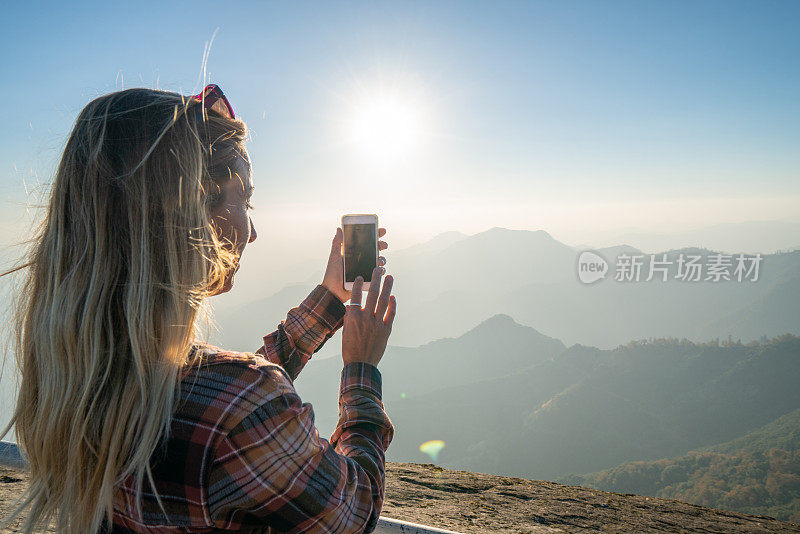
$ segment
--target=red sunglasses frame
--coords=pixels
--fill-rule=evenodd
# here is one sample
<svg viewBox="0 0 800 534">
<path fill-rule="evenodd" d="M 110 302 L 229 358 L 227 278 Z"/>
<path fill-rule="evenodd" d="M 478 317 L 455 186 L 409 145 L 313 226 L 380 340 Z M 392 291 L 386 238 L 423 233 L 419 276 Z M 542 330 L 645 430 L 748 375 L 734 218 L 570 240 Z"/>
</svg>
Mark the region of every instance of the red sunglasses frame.
<svg viewBox="0 0 800 534">
<path fill-rule="evenodd" d="M 201 93 L 190 97 L 194 101 L 202 104 L 195 107 L 196 116 L 199 121 L 203 121 L 207 115 L 208 109 L 218 113 L 224 117 L 235 119 L 236 117 L 231 105 L 219 86 L 215 84 L 210 84 L 205 87 Z"/>
</svg>

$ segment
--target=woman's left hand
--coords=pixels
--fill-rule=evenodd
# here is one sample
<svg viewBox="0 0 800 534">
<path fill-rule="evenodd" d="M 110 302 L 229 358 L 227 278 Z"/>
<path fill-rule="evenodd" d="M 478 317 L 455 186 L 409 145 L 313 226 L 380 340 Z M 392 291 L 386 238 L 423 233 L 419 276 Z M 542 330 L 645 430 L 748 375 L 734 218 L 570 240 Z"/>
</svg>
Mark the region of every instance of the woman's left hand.
<svg viewBox="0 0 800 534">
<path fill-rule="evenodd" d="M 342 249 L 343 233 L 341 228 L 337 228 L 336 233 L 333 239 L 329 258 L 322 284 L 325 287 L 344 303 L 350 299 L 350 291 L 344 289 L 344 271 L 342 257 L 343 252 Z M 388 245 L 385 241 L 379 240 L 378 245 L 379 251 L 387 249 Z M 384 266 L 387 260 L 382 256 L 378 257 L 378 266 Z M 379 228 L 378 233 L 379 238 L 385 235 L 387 229 L 383 228 Z"/>
</svg>

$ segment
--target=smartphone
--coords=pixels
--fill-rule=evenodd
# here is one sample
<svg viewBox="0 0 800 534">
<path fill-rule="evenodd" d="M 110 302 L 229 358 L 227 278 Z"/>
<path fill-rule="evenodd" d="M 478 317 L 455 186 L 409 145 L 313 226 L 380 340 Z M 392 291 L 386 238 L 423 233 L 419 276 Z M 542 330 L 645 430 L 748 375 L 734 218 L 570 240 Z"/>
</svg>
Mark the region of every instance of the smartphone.
<svg viewBox="0 0 800 534">
<path fill-rule="evenodd" d="M 378 219 L 376 214 L 352 214 L 342 216 L 343 245 L 344 288 L 352 291 L 353 283 L 358 275 L 364 279 L 363 290 L 369 289 L 372 273 L 378 262 Z"/>
</svg>

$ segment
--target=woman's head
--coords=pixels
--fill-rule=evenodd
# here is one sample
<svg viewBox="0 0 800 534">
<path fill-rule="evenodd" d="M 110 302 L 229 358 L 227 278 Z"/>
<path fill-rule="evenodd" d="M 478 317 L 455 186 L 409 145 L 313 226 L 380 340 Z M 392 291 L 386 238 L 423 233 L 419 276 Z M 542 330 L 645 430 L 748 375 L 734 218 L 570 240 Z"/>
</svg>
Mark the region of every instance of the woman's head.
<svg viewBox="0 0 800 534">
<path fill-rule="evenodd" d="M 50 238 L 59 232 L 76 244 L 106 240 L 106 251 L 118 254 L 122 264 L 133 265 L 144 260 L 151 260 L 153 268 L 167 280 L 172 275 L 183 273 L 175 282 L 192 285 L 191 292 L 198 297 L 216 294 L 230 288 L 230 278 L 241 250 L 243 234 L 254 234 L 251 223 L 243 224 L 242 219 L 252 187 L 249 159 L 244 145 L 247 129 L 242 120 L 228 119 L 209 111 L 202 121 L 186 108 L 201 105 L 176 93 L 140 88 L 105 95 L 89 103 L 80 114 L 67 143 L 54 183 L 48 214 L 49 222 L 63 221 L 50 229 Z M 88 251 L 81 247 L 64 247 L 63 256 L 85 255 Z M 197 259 L 205 264 L 205 284 L 197 279 Z M 169 252 L 177 252 L 183 259 L 171 258 Z"/>
<path fill-rule="evenodd" d="M 69 137 L 54 180 L 46 214 L 27 257 L 30 268 L 16 308 L 16 358 L 22 377 L 15 415 L 6 430 L 15 422 L 17 439 L 28 455 L 32 469 L 27 502 L 33 502 L 29 523 L 55 518 L 58 532 L 94 532 L 104 513 L 112 511 L 112 486 L 116 478 L 134 473 L 139 484 L 149 468 L 150 455 L 169 426 L 180 369 L 186 364 L 203 298 L 229 290 L 243 248 L 256 235 L 246 211 L 252 187 L 249 160 L 244 146 L 247 129 L 243 122 L 210 112 L 199 119 L 190 107 L 200 104 L 176 93 L 139 88 L 110 93 L 93 100 L 81 111 Z"/>
</svg>

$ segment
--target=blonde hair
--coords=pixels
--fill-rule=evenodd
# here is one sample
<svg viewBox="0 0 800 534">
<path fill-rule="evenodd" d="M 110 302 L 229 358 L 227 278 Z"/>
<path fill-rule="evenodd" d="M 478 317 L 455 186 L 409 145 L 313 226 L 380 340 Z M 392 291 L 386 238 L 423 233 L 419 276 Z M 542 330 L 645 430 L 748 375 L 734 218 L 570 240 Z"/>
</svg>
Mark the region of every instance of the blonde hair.
<svg viewBox="0 0 800 534">
<path fill-rule="evenodd" d="M 31 508 L 22 530 L 27 533 L 54 523 L 57 532 L 95 533 L 105 518 L 112 523 L 114 483 L 135 475 L 138 505 L 145 473 L 162 509 L 149 465 L 151 455 L 167 433 L 175 410 L 181 369 L 199 362 L 191 349 L 198 332 L 196 321 L 205 311 L 204 298 L 220 291 L 238 259 L 227 244 L 220 242 L 209 213 L 230 173 L 219 172 L 232 158 L 241 157 L 247 130 L 243 121 L 225 118 L 212 112 L 199 121 L 193 115 L 195 103 L 176 93 L 138 87 L 105 95 L 90 102 L 78 116 L 59 163 L 44 216 L 20 265 L 4 274 L 28 267 L 14 311 L 14 355 L 21 380 L 14 414 L 3 435 L 16 423 L 15 435 L 30 464 L 30 483 L 5 526 L 29 504 Z"/>
</svg>

